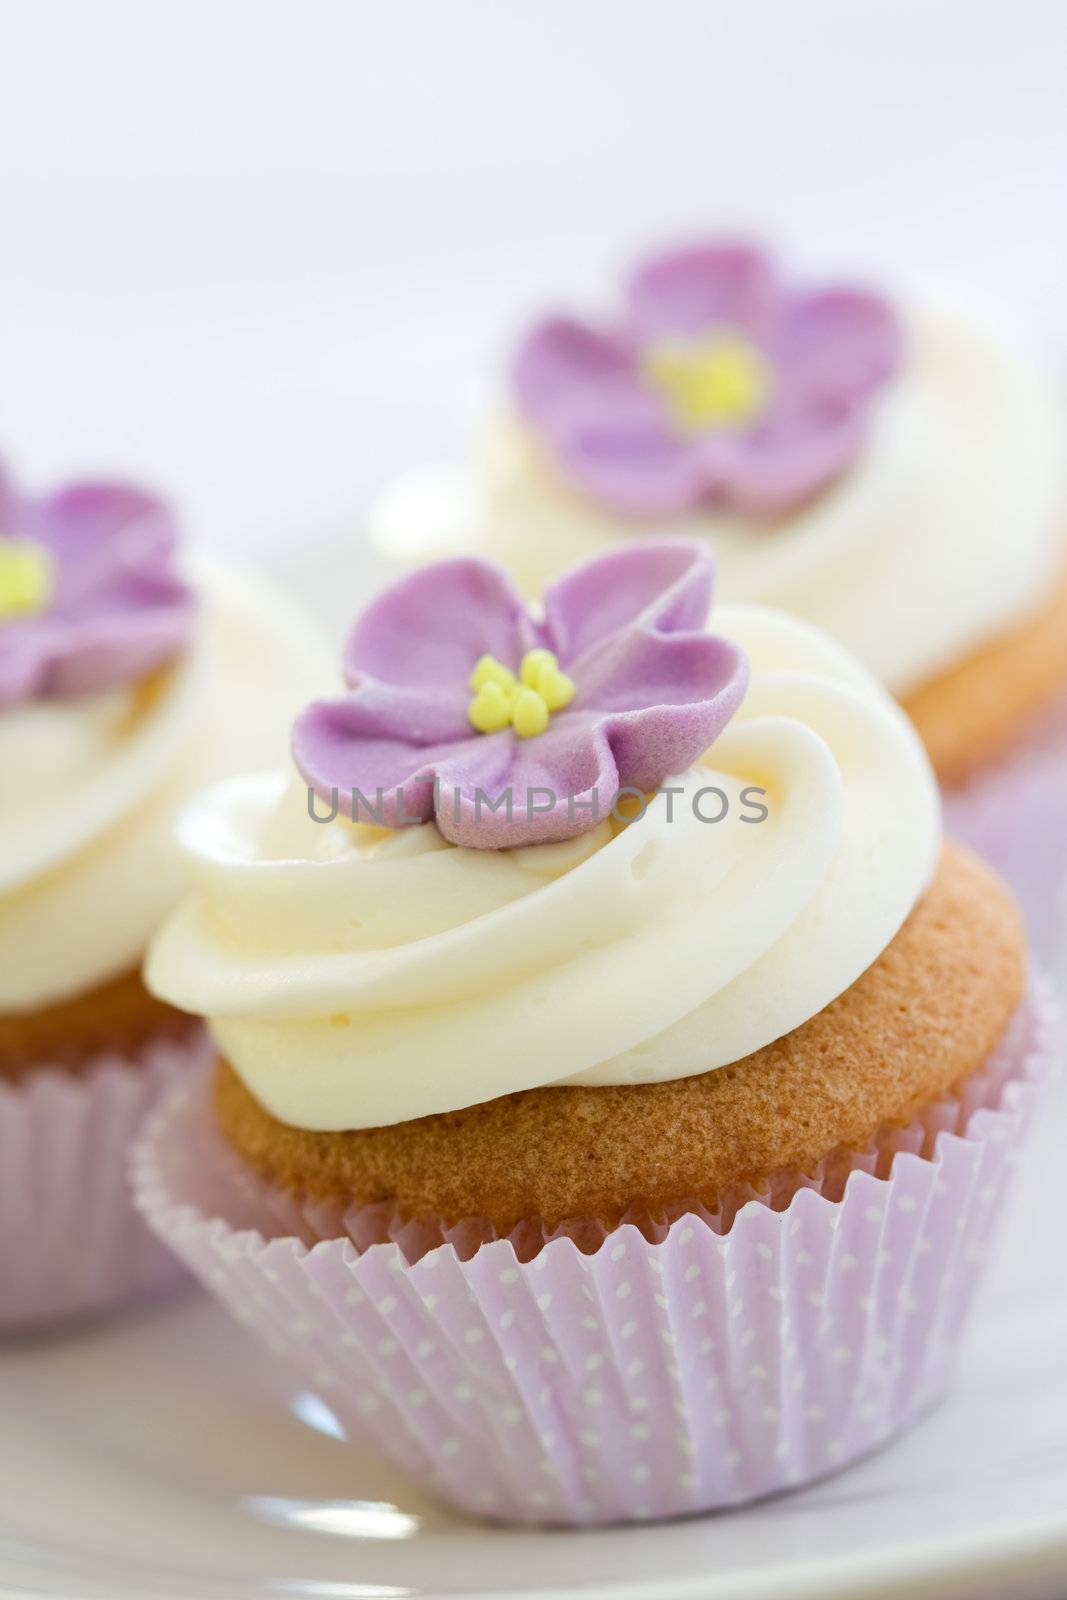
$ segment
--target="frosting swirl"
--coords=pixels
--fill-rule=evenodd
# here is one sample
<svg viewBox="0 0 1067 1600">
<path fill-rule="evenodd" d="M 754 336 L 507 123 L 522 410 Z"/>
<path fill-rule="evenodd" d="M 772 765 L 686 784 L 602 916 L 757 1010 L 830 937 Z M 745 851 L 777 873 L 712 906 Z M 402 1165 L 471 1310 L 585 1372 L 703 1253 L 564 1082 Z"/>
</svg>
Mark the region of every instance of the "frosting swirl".
<svg viewBox="0 0 1067 1600">
<path fill-rule="evenodd" d="M 305 788 L 279 773 L 229 781 L 195 801 L 180 825 L 195 890 L 163 927 L 150 952 L 146 978 L 157 995 L 206 1016 L 220 1048 L 266 1108 L 290 1124 L 310 1129 L 351 1129 L 407 1120 L 551 1082 L 614 1083 L 675 1079 L 733 1062 L 797 1026 L 845 990 L 890 942 L 933 874 L 941 834 L 936 786 L 917 736 L 883 691 L 846 653 L 803 623 L 758 608 L 718 608 L 715 629 L 746 651 L 753 671 L 747 698 L 700 764 L 653 796 L 643 818 L 626 828 L 607 822 L 576 839 L 486 852 L 449 844 L 432 824 L 389 832 L 338 818 L 327 824 L 310 821 Z M 765 790 L 766 818 L 756 824 L 743 790 Z M 726 796 L 727 816 L 713 824 L 723 801 L 696 795 L 712 787 Z"/>
<path fill-rule="evenodd" d="M 837 638 L 899 696 L 907 693 L 1037 610 L 1063 562 L 1062 409 L 1050 387 L 1004 342 L 951 316 L 928 312 L 913 315 L 905 329 L 903 367 L 882 397 L 863 450 L 831 488 L 771 525 L 720 512 L 700 510 L 659 522 L 660 530 L 708 540 L 715 551 L 718 599 L 782 607 L 816 624 Z M 372 535 L 395 560 L 418 562 L 459 548 L 503 560 L 527 593 L 538 593 L 547 577 L 633 535 L 633 523 L 610 513 L 563 483 L 530 432 L 505 419 L 490 427 L 473 473 L 441 468 L 412 472 L 385 490 L 372 513 Z"/>
<path fill-rule="evenodd" d="M 79 697 L 30 699 L 0 715 L 0 1012 L 35 1010 L 74 997 L 139 965 L 150 934 L 185 886 L 184 862 L 172 839 L 173 815 L 201 785 L 254 763 L 283 757 L 288 724 L 299 705 L 326 680 L 327 664 L 299 618 L 267 588 L 215 566 L 195 575 L 203 604 L 190 646 L 176 663 L 134 683 Z"/>
</svg>

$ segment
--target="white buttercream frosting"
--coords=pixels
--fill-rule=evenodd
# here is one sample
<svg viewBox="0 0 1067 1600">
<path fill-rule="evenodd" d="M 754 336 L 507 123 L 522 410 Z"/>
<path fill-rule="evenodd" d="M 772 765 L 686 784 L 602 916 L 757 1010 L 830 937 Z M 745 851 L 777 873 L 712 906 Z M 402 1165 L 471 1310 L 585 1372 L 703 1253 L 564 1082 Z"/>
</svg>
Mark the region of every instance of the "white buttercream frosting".
<svg viewBox="0 0 1067 1600">
<path fill-rule="evenodd" d="M 243 768 L 285 758 L 292 717 L 331 678 L 327 656 L 293 609 L 256 581 L 213 566 L 193 575 L 203 603 L 192 645 L 178 662 L 150 682 L 82 699 L 30 701 L 0 715 L 0 1013 L 36 1010 L 83 993 L 139 965 L 153 929 L 185 888 L 185 864 L 172 836 L 175 815 L 200 786 Z"/>
<path fill-rule="evenodd" d="M 749 653 L 753 679 L 742 707 L 699 766 L 656 794 L 643 818 L 622 829 L 607 822 L 569 843 L 495 852 L 450 846 L 432 824 L 395 831 L 309 819 L 306 788 L 283 773 L 233 780 L 194 802 L 180 826 L 195 888 L 154 941 L 147 969 L 149 985 L 162 997 L 206 1016 L 221 1049 L 259 1100 L 284 1122 L 311 1129 L 350 1129 L 407 1120 L 551 1082 L 599 1084 L 672 1080 L 736 1061 L 799 1025 L 848 988 L 889 943 L 933 875 L 941 823 L 935 782 L 917 736 L 882 688 L 842 650 L 804 623 L 758 608 L 719 608 L 712 625 Z M 757 813 L 746 787 L 766 790 L 764 821 L 741 820 Z M 720 822 L 721 801 L 695 792 L 710 786 L 725 792 L 731 808 Z"/>
<path fill-rule="evenodd" d="M 1064 565 L 1062 407 L 1050 385 L 1005 341 L 947 315 L 928 314 L 911 319 L 903 369 L 876 408 L 872 434 L 861 456 L 831 489 L 771 528 L 708 512 L 674 520 L 663 530 L 707 539 L 715 549 L 718 599 L 783 607 L 825 629 L 852 651 L 897 694 L 904 694 L 1036 611 Z M 371 513 L 372 535 L 395 560 L 420 562 L 460 548 L 491 555 L 511 568 L 527 594 L 538 595 L 549 578 L 630 535 L 650 532 L 603 510 L 562 483 L 529 433 L 504 419 L 490 427 L 472 469 L 434 468 L 408 473 L 386 488 Z"/>
</svg>

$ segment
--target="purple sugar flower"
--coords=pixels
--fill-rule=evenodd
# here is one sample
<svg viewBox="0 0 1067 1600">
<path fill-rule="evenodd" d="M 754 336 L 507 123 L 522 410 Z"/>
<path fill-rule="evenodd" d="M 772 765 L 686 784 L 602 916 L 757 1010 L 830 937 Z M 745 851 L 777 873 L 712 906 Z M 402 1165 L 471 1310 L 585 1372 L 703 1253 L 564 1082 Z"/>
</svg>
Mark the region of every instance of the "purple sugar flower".
<svg viewBox="0 0 1067 1600">
<path fill-rule="evenodd" d="M 69 698 L 100 692 L 138 679 L 181 651 L 191 635 L 196 603 L 193 593 L 175 574 L 173 563 L 176 535 L 171 513 L 161 501 L 137 488 L 112 483 L 78 483 L 36 500 L 19 494 L 0 471 L 0 710 L 33 698 Z"/>
<path fill-rule="evenodd" d="M 395 827 L 433 819 L 454 843 L 479 848 L 506 848 L 576 836 L 606 817 L 622 788 L 648 792 L 691 765 L 711 745 L 740 703 L 747 683 L 747 663 L 736 646 L 703 631 L 712 592 L 713 565 L 705 546 L 692 540 L 665 539 L 632 544 L 570 572 L 545 593 L 542 621 L 530 614 L 504 570 L 479 559 L 456 559 L 425 568 L 380 595 L 358 622 L 346 646 L 343 671 L 351 692 L 341 700 L 314 702 L 297 720 L 292 741 L 295 764 L 318 797 L 350 816 Z"/>
<path fill-rule="evenodd" d="M 902 332 L 891 306 L 872 293 L 844 286 L 806 292 L 785 286 L 765 253 L 740 244 L 708 243 L 660 256 L 640 268 L 629 282 L 624 313 L 617 326 L 602 330 L 563 315 L 544 320 L 529 333 L 518 353 L 513 382 L 520 412 L 543 438 L 563 474 L 592 498 L 627 517 L 672 516 L 700 507 L 722 508 L 761 519 L 779 516 L 830 484 L 851 462 L 865 439 L 874 400 L 899 368 Z"/>
</svg>

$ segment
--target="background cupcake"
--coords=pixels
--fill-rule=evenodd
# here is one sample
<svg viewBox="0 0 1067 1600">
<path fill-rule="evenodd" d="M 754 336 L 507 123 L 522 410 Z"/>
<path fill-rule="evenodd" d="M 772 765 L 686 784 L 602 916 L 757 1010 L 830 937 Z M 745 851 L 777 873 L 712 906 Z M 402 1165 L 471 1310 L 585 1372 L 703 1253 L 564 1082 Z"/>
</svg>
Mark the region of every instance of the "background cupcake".
<svg viewBox="0 0 1067 1600">
<path fill-rule="evenodd" d="M 148 938 L 185 883 L 171 831 L 175 811 L 203 781 L 281 752 L 288 713 L 320 682 L 321 662 L 302 621 L 271 593 L 243 575 L 179 563 L 173 515 L 154 495 L 122 484 L 80 483 L 36 499 L 0 479 L 0 949 L 0 1167 L 5 1177 L 0 1214 L 0 1323 L 101 1305 L 170 1276 L 173 1268 L 130 1211 L 124 1192 L 124 1153 L 135 1126 L 162 1086 L 203 1053 L 201 1034 L 145 990 L 138 974 Z"/>
<path fill-rule="evenodd" d="M 946 792 L 952 829 L 984 851 L 1013 881 L 1044 951 L 1050 952 L 1062 920 L 1067 848 L 1057 819 L 1067 806 L 1067 560 L 1063 512 L 1063 407 L 1048 383 L 995 334 L 953 311 L 899 305 L 856 285 L 810 287 L 791 282 L 767 254 L 749 245 L 712 241 L 654 257 L 631 273 L 619 311 L 598 323 L 560 314 L 534 325 L 517 350 L 507 405 L 486 429 L 470 469 L 414 472 L 385 490 L 371 517 L 378 544 L 400 560 L 463 547 L 505 561 L 529 594 L 572 562 L 653 529 L 705 538 L 715 549 L 721 598 L 785 608 L 829 631 L 884 681 L 916 721 Z"/>
<path fill-rule="evenodd" d="M 232 780 L 196 803 L 182 825 L 196 888 L 154 943 L 147 974 L 155 994 L 208 1018 L 221 1063 L 156 1116 L 134 1163 L 137 1200 L 155 1229 L 337 1412 L 440 1494 L 472 1511 L 525 1520 L 586 1522 L 710 1509 L 804 1481 L 871 1449 L 940 1394 L 1012 1147 L 1051 1051 L 1044 1005 L 1024 1002 L 1024 941 L 1009 898 L 985 867 L 941 845 L 936 787 L 917 737 L 881 688 L 841 650 L 806 625 L 766 611 L 725 608 L 704 632 L 712 569 L 702 546 L 667 540 L 612 553 L 551 586 L 536 620 L 498 569 L 465 559 L 417 575 L 380 598 L 356 627 L 346 653 L 347 698 L 313 705 L 297 722 L 293 748 L 301 775 Z"/>
</svg>

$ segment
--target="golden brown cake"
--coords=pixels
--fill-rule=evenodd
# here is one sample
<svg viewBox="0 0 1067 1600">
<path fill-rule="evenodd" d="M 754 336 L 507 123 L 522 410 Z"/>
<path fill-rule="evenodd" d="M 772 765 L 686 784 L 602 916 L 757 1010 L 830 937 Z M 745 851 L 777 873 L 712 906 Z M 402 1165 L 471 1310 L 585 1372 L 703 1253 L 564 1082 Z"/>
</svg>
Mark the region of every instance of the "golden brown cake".
<svg viewBox="0 0 1067 1600">
<path fill-rule="evenodd" d="M 1047 603 L 1032 617 L 974 650 L 961 663 L 934 677 L 903 697 L 903 705 L 922 736 L 938 777 L 949 786 L 961 782 L 999 759 L 1016 742 L 1021 727 L 1067 691 L 1067 579 L 1065 575 L 1055 586 Z"/>
<path fill-rule="evenodd" d="M 147 992 L 139 972 L 132 972 L 89 993 L 35 1012 L 0 1014 L 0 1078 L 15 1081 L 43 1061 L 76 1072 L 104 1053 L 134 1056 L 145 1041 L 157 1037 L 179 1037 L 190 1029 L 189 1018 Z"/>
</svg>

